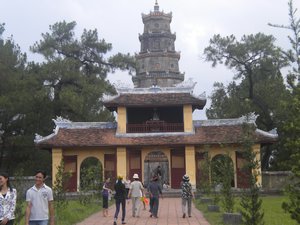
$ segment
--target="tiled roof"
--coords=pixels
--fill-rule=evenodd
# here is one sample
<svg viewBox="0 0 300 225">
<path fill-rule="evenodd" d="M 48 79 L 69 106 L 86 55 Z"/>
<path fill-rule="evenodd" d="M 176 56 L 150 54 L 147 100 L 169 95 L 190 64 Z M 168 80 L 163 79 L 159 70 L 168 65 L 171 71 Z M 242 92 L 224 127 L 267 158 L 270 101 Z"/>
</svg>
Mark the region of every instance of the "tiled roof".
<svg viewBox="0 0 300 225">
<path fill-rule="evenodd" d="M 139 106 L 147 107 L 152 106 L 150 107 L 164 106 L 168 105 L 169 106 L 179 106 L 189 104 L 193 106 L 193 109 L 203 109 L 206 103 L 206 99 L 199 98 L 195 96 L 190 93 L 165 93 L 159 92 L 161 93 L 122 93 L 115 97 L 110 99 L 111 100 L 104 101 L 104 106 L 111 110 L 116 110 L 117 106 L 136 107 L 141 107 Z"/>
<path fill-rule="evenodd" d="M 242 139 L 242 125 L 222 125 L 220 126 L 202 126 L 196 127 L 193 133 L 161 133 L 137 135 L 131 134 L 116 134 L 116 128 L 101 128 L 93 127 L 75 128 L 77 127 L 69 128 L 67 127 L 59 128 L 56 134 L 44 139 L 37 141 L 37 146 L 41 148 L 64 147 L 89 147 L 112 146 L 179 146 L 183 146 L 187 144 L 197 145 L 210 144 L 240 143 Z M 253 134 L 255 142 L 260 143 L 272 143 L 277 140 L 276 136 L 256 129 L 255 133 Z"/>
</svg>

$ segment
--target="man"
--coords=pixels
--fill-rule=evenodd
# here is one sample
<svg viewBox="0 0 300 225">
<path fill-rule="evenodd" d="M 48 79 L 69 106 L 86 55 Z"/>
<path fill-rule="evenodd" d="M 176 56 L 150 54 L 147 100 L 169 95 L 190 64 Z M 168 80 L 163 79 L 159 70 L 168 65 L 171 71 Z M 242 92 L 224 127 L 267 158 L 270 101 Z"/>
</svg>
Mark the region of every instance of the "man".
<svg viewBox="0 0 300 225">
<path fill-rule="evenodd" d="M 183 176 L 181 185 L 182 191 L 182 208 L 183 218 L 187 217 L 186 216 L 186 211 L 188 212 L 188 216 L 191 217 L 191 210 L 192 200 L 194 197 L 194 195 L 191 184 L 189 181 L 189 177 L 187 174 Z"/>
<path fill-rule="evenodd" d="M 142 184 L 139 180 L 139 178 L 138 174 L 134 174 L 133 177 L 134 181 L 132 183 L 131 181 L 130 189 L 128 194 L 128 198 L 130 198 L 131 196 L 132 202 L 132 216 L 135 217 L 139 217 L 140 207 L 140 199 L 143 195 L 144 197 L 144 189 Z"/>
<path fill-rule="evenodd" d="M 155 176 L 152 178 L 152 182 L 149 185 L 148 189 L 150 196 L 150 210 L 151 214 L 150 217 L 155 216 L 153 217 L 158 218 L 158 214 L 159 200 L 159 193 L 162 197 L 162 191 L 160 185 L 158 183 L 158 178 L 159 177 Z"/>
<path fill-rule="evenodd" d="M 35 175 L 35 185 L 26 191 L 26 199 L 27 205 L 25 215 L 25 225 L 48 225 L 49 216 L 50 214 L 50 225 L 54 225 L 54 214 L 53 197 L 53 193 L 51 188 L 47 186 L 44 182 L 46 177 L 46 172 L 38 170 Z"/>
</svg>

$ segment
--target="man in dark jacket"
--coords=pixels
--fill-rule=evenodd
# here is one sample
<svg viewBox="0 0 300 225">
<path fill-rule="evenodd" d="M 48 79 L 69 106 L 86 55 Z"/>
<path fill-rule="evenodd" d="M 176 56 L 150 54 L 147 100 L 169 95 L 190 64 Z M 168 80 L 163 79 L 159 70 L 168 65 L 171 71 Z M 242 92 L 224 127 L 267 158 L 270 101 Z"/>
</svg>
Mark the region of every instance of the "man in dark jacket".
<svg viewBox="0 0 300 225">
<path fill-rule="evenodd" d="M 112 224 L 116 225 L 117 224 L 117 220 L 120 209 L 120 205 L 122 205 L 122 224 L 126 224 L 125 220 L 126 210 L 126 192 L 125 185 L 123 182 L 123 177 L 119 175 L 116 183 L 114 187 L 115 189 L 115 194 L 114 198 L 115 198 L 116 209 L 114 217 L 114 223 Z"/>
<path fill-rule="evenodd" d="M 162 195 L 162 192 L 160 184 L 158 182 L 158 178 L 159 177 L 155 176 L 152 178 L 152 182 L 149 185 L 148 189 L 150 196 L 150 210 L 151 214 L 150 217 L 155 216 L 153 217 L 158 218 L 158 214 L 159 200 L 159 195 L 163 196 Z"/>
</svg>

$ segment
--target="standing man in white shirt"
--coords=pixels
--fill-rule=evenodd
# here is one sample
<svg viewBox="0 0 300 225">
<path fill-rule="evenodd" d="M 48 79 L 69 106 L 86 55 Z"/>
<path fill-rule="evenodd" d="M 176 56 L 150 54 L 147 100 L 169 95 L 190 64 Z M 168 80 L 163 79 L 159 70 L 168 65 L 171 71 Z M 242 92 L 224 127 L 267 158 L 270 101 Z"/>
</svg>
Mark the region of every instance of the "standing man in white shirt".
<svg viewBox="0 0 300 225">
<path fill-rule="evenodd" d="M 47 174 L 43 171 L 37 171 L 35 175 L 35 185 L 26 191 L 26 200 L 27 204 L 25 216 L 25 225 L 48 225 L 49 217 L 50 215 L 50 225 L 54 225 L 54 214 L 53 197 L 53 193 L 51 188 L 47 186 L 44 182 Z"/>
</svg>

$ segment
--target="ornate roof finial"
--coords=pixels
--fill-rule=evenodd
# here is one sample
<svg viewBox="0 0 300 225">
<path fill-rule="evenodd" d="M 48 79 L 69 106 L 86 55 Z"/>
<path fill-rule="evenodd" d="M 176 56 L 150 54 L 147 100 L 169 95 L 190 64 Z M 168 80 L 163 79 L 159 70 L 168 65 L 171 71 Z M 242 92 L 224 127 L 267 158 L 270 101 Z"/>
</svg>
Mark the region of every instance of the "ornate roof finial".
<svg viewBox="0 0 300 225">
<path fill-rule="evenodd" d="M 157 0 L 156 0 L 154 8 L 154 11 L 157 12 L 159 11 L 159 6 Z"/>
</svg>

